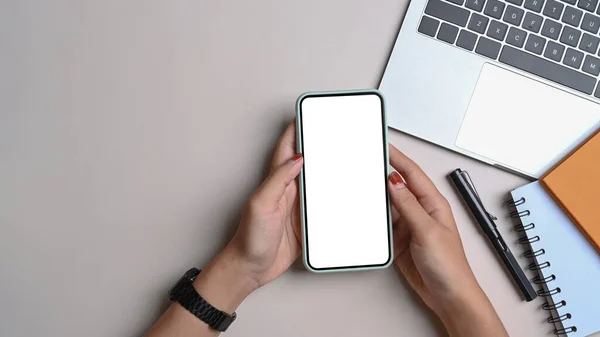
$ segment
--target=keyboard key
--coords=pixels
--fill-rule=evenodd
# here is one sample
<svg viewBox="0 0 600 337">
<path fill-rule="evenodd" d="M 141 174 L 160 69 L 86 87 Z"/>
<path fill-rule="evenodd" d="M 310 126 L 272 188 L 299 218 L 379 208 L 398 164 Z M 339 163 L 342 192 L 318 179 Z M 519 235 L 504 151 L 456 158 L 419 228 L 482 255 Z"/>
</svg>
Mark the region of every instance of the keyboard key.
<svg viewBox="0 0 600 337">
<path fill-rule="evenodd" d="M 479 38 L 479 40 L 475 52 L 481 55 L 488 57 L 492 59 L 496 59 L 500 51 L 501 45 L 500 43 L 491 40 L 483 36 Z"/>
<path fill-rule="evenodd" d="M 437 29 L 439 25 L 439 21 L 426 16 L 422 16 L 421 22 L 418 28 L 419 32 L 432 37 L 435 37 Z"/>
<path fill-rule="evenodd" d="M 471 17 L 470 21 L 468 25 L 468 29 L 476 32 L 482 34 L 484 34 L 486 30 L 489 20 L 488 18 L 478 14 L 474 13 L 473 13 Z"/>
<path fill-rule="evenodd" d="M 572 5 L 576 5 L 577 1 L 578 0 L 561 0 L 561 1 Z"/>
<path fill-rule="evenodd" d="M 527 12 L 524 19 L 522 27 L 527 30 L 537 33 L 539 33 L 543 19 L 542 17 L 533 13 L 529 12 Z"/>
<path fill-rule="evenodd" d="M 587 13 L 584 16 L 583 21 L 581 27 L 582 29 L 591 33 L 596 34 L 598 33 L 600 25 L 600 17 Z"/>
<path fill-rule="evenodd" d="M 524 14 L 524 10 L 510 5 L 507 8 L 503 17 L 503 21 L 518 26 L 520 25 Z"/>
<path fill-rule="evenodd" d="M 598 4 L 598 0 L 579 0 L 577 4 L 577 7 L 588 11 L 593 12 L 595 11 Z"/>
<path fill-rule="evenodd" d="M 521 6 L 523 4 L 523 0 L 505 0 L 508 2 L 514 4 L 518 6 Z"/>
<path fill-rule="evenodd" d="M 547 19 L 544 22 L 541 33 L 544 36 L 555 40 L 558 39 L 562 26 L 560 23 Z"/>
<path fill-rule="evenodd" d="M 592 75 L 596 76 L 600 75 L 600 59 L 597 58 L 589 55 L 585 58 L 582 69 L 583 71 Z"/>
<path fill-rule="evenodd" d="M 425 13 L 439 19 L 452 23 L 461 27 L 465 27 L 470 13 L 468 10 L 456 6 L 440 0 L 429 0 L 425 10 Z"/>
<path fill-rule="evenodd" d="M 527 53 L 510 46 L 505 46 L 502 51 L 499 61 L 525 71 L 576 90 L 588 94 L 592 94 L 596 83 L 596 79 L 580 72 L 570 69 L 566 67 Z"/>
<path fill-rule="evenodd" d="M 520 29 L 514 27 L 510 27 L 507 37 L 506 42 L 511 45 L 521 48 L 524 45 L 527 34 L 526 32 Z"/>
<path fill-rule="evenodd" d="M 454 44 L 455 41 L 458 34 L 459 29 L 456 27 L 451 25 L 444 22 L 443 22 L 440 27 L 439 31 L 437 35 L 437 38 L 448 43 L 453 44 Z"/>
<path fill-rule="evenodd" d="M 564 53 L 565 48 L 564 46 L 551 41 L 549 41 L 546 50 L 544 54 L 545 57 L 555 61 L 560 62 Z"/>
<path fill-rule="evenodd" d="M 582 63 L 584 55 L 583 53 L 571 48 L 568 48 L 564 58 L 563 63 L 568 66 L 572 67 L 576 69 L 579 69 Z"/>
<path fill-rule="evenodd" d="M 565 10 L 561 21 L 572 26 L 577 27 L 578 27 L 580 22 L 583 15 L 583 11 L 577 9 L 569 6 L 567 6 Z"/>
<path fill-rule="evenodd" d="M 575 29 L 567 26 L 565 26 L 561 35 L 560 41 L 563 43 L 573 47 L 575 47 L 578 45 L 581 34 L 581 31 Z"/>
<path fill-rule="evenodd" d="M 599 85 L 594 94 L 595 97 L 600 98 L 600 85 Z"/>
<path fill-rule="evenodd" d="M 490 24 L 486 35 L 497 40 L 502 41 L 503 41 L 508 27 L 507 25 L 497 21 L 493 20 L 492 20 Z"/>
<path fill-rule="evenodd" d="M 464 0 L 446 0 L 448 1 L 458 5 L 461 5 L 462 6 L 464 2 Z"/>
<path fill-rule="evenodd" d="M 475 11 L 480 12 L 482 11 L 485 1 L 486 0 L 466 0 L 466 7 Z"/>
<path fill-rule="evenodd" d="M 490 0 L 486 3 L 488 4 L 485 6 L 484 14 L 488 16 L 490 16 L 494 18 L 499 19 L 501 18 L 505 7 L 504 3 L 497 0 Z"/>
<path fill-rule="evenodd" d="M 471 32 L 465 30 L 461 30 L 457 40 L 456 45 L 467 50 L 471 51 L 474 49 L 477 39 L 477 35 Z"/>
<path fill-rule="evenodd" d="M 525 49 L 531 52 L 536 54 L 541 55 L 543 50 L 546 43 L 546 41 L 544 38 L 531 34 L 530 34 L 525 46 Z"/>
<path fill-rule="evenodd" d="M 525 8 L 536 12 L 539 13 L 541 12 L 543 4 L 544 4 L 544 0 L 525 0 L 524 5 Z"/>
<path fill-rule="evenodd" d="M 585 33 L 584 33 L 578 48 L 589 53 L 594 54 L 598 51 L 598 48 L 600 44 L 600 38 L 598 38 L 589 34 Z"/>
<path fill-rule="evenodd" d="M 562 12 L 564 8 L 564 4 L 558 2 L 554 0 L 548 0 L 544 9 L 543 13 L 544 15 L 554 19 L 560 19 Z"/>
</svg>

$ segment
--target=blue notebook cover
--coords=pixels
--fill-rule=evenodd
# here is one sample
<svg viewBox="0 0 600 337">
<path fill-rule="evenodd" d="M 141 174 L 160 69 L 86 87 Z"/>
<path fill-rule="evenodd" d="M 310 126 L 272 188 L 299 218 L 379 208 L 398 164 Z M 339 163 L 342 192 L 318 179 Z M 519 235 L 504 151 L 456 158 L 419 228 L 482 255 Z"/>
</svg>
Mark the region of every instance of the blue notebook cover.
<svg viewBox="0 0 600 337">
<path fill-rule="evenodd" d="M 540 183 L 537 181 L 511 191 L 511 193 L 523 225 L 530 229 L 525 232 L 531 243 L 532 251 L 545 252 L 536 257 L 536 264 L 543 268 L 539 270 L 541 278 L 551 280 L 547 283 L 545 291 L 553 293 L 547 297 L 548 302 L 557 306 L 556 311 L 552 311 L 552 316 L 564 319 L 558 329 L 563 328 L 568 331 L 577 330 L 568 334 L 569 337 L 576 336 L 587 336 L 600 330 L 600 254 L 568 216 L 545 190 Z"/>
</svg>

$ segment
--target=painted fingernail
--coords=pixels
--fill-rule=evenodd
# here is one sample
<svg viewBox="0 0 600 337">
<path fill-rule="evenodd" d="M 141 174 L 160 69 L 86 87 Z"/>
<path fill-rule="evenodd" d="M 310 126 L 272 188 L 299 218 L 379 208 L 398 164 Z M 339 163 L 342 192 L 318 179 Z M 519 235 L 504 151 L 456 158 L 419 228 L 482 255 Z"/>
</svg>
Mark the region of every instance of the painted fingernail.
<svg viewBox="0 0 600 337">
<path fill-rule="evenodd" d="M 299 153 L 295 155 L 290 159 L 291 162 L 295 162 L 302 158 L 303 157 L 302 154 Z"/>
<path fill-rule="evenodd" d="M 405 184 L 402 178 L 398 173 L 394 171 L 390 174 L 389 179 L 393 186 L 397 189 L 404 188 L 405 186 Z"/>
</svg>

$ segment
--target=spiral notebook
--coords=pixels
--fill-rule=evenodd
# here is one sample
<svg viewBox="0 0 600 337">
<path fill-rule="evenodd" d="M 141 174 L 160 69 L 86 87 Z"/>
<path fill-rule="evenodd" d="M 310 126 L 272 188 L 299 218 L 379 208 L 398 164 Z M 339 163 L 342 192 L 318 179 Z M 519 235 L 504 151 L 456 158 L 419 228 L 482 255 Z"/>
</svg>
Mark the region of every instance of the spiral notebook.
<svg viewBox="0 0 600 337">
<path fill-rule="evenodd" d="M 524 254 L 535 261 L 528 267 L 532 270 L 537 270 L 539 275 L 532 280 L 542 288 L 537 293 L 548 301 L 541 308 L 550 312 L 548 322 L 556 324 L 555 334 L 566 334 L 570 337 L 575 336 L 587 336 L 600 330 L 600 254 L 540 183 L 537 181 L 511 191 L 513 203 L 517 210 L 510 215 L 521 219 L 521 225 L 517 225 L 515 229 L 526 234 L 519 242 L 530 246 L 530 250 Z"/>
</svg>

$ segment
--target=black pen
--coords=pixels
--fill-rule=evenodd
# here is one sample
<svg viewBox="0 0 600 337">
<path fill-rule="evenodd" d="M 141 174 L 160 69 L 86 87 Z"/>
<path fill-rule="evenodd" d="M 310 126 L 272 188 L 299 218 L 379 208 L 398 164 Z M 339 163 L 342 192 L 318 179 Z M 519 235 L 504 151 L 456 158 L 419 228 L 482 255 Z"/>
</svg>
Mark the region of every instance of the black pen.
<svg viewBox="0 0 600 337">
<path fill-rule="evenodd" d="M 526 301 L 531 301 L 537 297 L 537 295 L 530 282 L 517 262 L 514 256 L 500 234 L 491 216 L 486 210 L 469 178 L 468 173 L 459 169 L 455 169 L 449 176 L 477 222 L 492 244 L 497 253 L 510 273 L 514 281 L 522 293 Z"/>
</svg>

